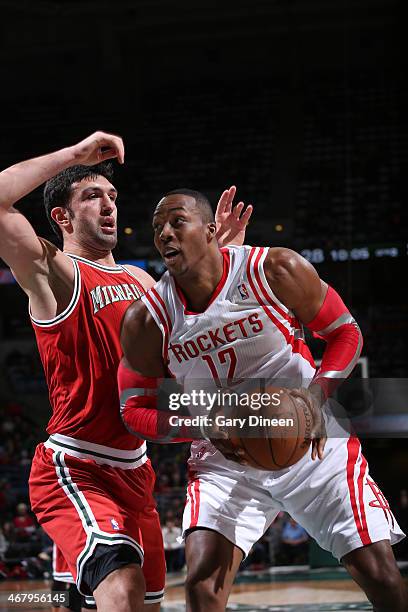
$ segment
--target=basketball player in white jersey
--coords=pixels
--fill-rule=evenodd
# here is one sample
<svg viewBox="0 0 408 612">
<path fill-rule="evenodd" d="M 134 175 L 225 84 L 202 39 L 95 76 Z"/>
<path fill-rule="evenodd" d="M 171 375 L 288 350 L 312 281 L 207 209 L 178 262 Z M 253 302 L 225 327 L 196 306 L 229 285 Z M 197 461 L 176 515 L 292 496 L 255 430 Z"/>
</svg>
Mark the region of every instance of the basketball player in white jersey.
<svg viewBox="0 0 408 612">
<path fill-rule="evenodd" d="M 157 205 L 153 219 L 154 242 L 168 269 L 159 282 L 126 311 L 120 336 L 125 354 L 118 371 L 122 418 L 128 430 L 138 436 L 159 442 L 184 441 L 196 437 L 183 416 L 174 428 L 174 412 L 157 410 L 156 396 L 159 378 L 171 374 L 186 387 L 192 379 L 290 378 L 302 386 L 312 382 L 308 389 L 298 392 L 312 409 L 316 424 L 312 450 L 293 466 L 274 472 L 262 471 L 240 463 L 240 455 L 226 439 L 221 441 L 197 440 L 192 443 L 186 505 L 183 520 L 187 565 L 186 593 L 188 610 L 217 612 L 225 609 L 230 589 L 242 558 L 262 535 L 280 510 L 285 510 L 325 548 L 341 561 L 378 611 L 401 612 L 408 610 L 407 592 L 390 547 L 404 537 L 377 485 L 371 478 L 357 438 L 343 433 L 339 438 L 337 422 L 324 413 L 325 400 L 339 380 L 350 374 L 361 352 L 362 338 L 358 326 L 336 291 L 321 280 L 313 267 L 297 253 L 284 248 L 230 247 L 220 250 L 215 239 L 216 228 L 208 200 L 200 192 L 177 190 L 166 195 Z M 317 372 L 303 338 L 302 325 L 321 335 L 328 342 L 321 365 Z M 327 428 L 327 438 L 317 432 L 323 417 Z"/>
</svg>

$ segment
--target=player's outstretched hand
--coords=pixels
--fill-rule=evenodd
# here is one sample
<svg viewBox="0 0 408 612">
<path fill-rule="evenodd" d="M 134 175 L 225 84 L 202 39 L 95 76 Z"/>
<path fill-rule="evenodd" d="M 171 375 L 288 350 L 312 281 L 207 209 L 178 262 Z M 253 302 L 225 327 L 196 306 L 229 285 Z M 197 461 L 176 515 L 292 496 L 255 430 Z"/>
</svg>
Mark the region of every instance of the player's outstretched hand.
<svg viewBox="0 0 408 612">
<path fill-rule="evenodd" d="M 215 216 L 217 227 L 217 231 L 216 236 L 220 247 L 232 244 L 240 246 L 244 243 L 246 228 L 253 211 L 253 205 L 245 205 L 242 201 L 233 206 L 233 201 L 236 191 L 236 187 L 232 186 L 223 192 L 219 200 L 216 211 Z"/>
<path fill-rule="evenodd" d="M 75 164 L 89 166 L 94 165 L 103 161 L 116 158 L 120 164 L 124 164 L 124 146 L 122 138 L 119 136 L 107 133 L 101 131 L 97 131 L 71 148 L 75 158 Z"/>
<path fill-rule="evenodd" d="M 325 445 L 327 441 L 327 437 L 324 420 L 323 418 L 322 407 L 324 400 L 321 389 L 318 385 L 313 385 L 307 389 L 303 388 L 290 390 L 290 394 L 292 397 L 301 399 L 307 404 L 313 416 L 313 427 L 311 433 L 312 442 L 311 449 L 311 455 L 312 461 L 319 457 L 319 461 L 323 459 Z"/>
</svg>

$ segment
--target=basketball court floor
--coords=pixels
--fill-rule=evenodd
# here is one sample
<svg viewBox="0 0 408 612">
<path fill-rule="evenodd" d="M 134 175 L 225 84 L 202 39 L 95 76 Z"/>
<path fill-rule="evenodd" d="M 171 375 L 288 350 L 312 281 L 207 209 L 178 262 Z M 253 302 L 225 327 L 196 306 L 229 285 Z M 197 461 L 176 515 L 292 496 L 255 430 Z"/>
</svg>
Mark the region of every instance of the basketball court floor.
<svg viewBox="0 0 408 612">
<path fill-rule="evenodd" d="M 355 584 L 351 581 L 342 567 L 310 569 L 306 566 L 273 568 L 263 571 L 244 571 L 239 574 L 233 589 L 228 608 L 229 611 L 250 612 L 262 611 L 269 612 L 340 612 L 373 610 L 365 596 Z M 10 593 L 49 593 L 49 581 L 0 581 L 0 610 L 7 612 L 17 610 L 41 610 L 50 609 L 49 604 L 34 604 L 12 603 L 8 601 Z M 184 574 L 168 575 L 165 601 L 162 606 L 162 612 L 185 612 L 183 584 Z M 404 576 L 408 577 L 408 561 L 399 565 Z"/>
</svg>

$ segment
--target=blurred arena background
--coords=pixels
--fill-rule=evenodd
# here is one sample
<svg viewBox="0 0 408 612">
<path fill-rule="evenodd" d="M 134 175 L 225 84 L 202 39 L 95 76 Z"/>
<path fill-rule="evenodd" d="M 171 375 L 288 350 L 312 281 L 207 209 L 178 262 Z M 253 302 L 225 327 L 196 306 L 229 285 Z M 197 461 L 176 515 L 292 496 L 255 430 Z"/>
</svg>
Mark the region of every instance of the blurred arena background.
<svg viewBox="0 0 408 612">
<path fill-rule="evenodd" d="M 116 169 L 115 183 L 119 188 L 119 245 L 114 256 L 119 261 L 136 261 L 158 278 L 163 270 L 152 246 L 151 211 L 161 194 L 181 185 L 204 191 L 215 204 L 222 189 L 236 183 L 239 198 L 256 207 L 247 235 L 247 244 L 284 245 L 301 252 L 342 295 L 362 328 L 365 343 L 359 375 L 375 378 L 405 378 L 408 370 L 406 297 L 408 220 L 406 171 L 408 152 L 408 96 L 406 35 L 401 3 L 396 0 L 225 0 L 221 2 L 150 0 L 110 2 L 52 0 L 9 2 L 2 0 L 0 25 L 1 83 L 0 167 L 76 142 L 98 128 L 123 135 L 126 147 L 126 165 Z M 27 482 L 34 446 L 44 438 L 49 409 L 45 383 L 27 312 L 26 298 L 3 263 L 0 270 L 0 583 L 18 584 L 27 579 L 41 580 L 50 576 L 50 543 L 29 512 Z M 408 529 L 408 456 L 406 452 L 407 427 L 400 438 L 378 437 L 363 440 L 363 448 L 375 478 L 390 502 L 403 529 Z M 281 536 L 289 517 L 282 516 L 257 546 L 241 571 L 244 583 L 253 573 L 274 584 L 280 579 L 269 567 L 301 565 L 303 581 L 309 565 L 332 564 L 309 541 L 294 552 Z M 185 467 L 188 448 L 183 445 L 163 447 L 150 446 L 150 455 L 157 472 L 156 498 L 169 543 L 178 527 L 184 504 Z M 55 240 L 43 211 L 40 189 L 20 204 L 40 235 Z M 168 554 L 169 569 L 177 573 L 184 565 L 182 548 Z M 278 601 L 272 588 L 243 610 L 258 609 L 255 604 L 274 605 Z M 395 553 L 401 562 L 408 560 L 407 544 L 401 543 Z M 323 346 L 312 340 L 314 357 L 320 358 Z M 310 610 L 330 609 L 311 604 Z"/>
</svg>

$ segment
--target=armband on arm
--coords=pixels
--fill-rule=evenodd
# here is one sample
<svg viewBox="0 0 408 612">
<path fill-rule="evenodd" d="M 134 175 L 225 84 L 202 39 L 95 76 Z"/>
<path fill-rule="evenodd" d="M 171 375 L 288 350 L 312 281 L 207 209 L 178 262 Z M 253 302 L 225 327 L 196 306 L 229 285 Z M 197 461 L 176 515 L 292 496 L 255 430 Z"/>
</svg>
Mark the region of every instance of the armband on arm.
<svg viewBox="0 0 408 612">
<path fill-rule="evenodd" d="M 360 328 L 336 291 L 329 286 L 325 299 L 316 317 L 306 325 L 314 334 L 327 342 L 321 364 L 314 377 L 311 384 L 318 384 L 326 397 L 330 396 L 343 379 L 347 378 L 355 367 L 362 350 L 363 340 Z"/>
<path fill-rule="evenodd" d="M 120 412 L 122 420 L 127 430 L 134 435 L 152 442 L 160 443 L 179 442 L 192 442 L 192 431 L 183 424 L 183 417 L 174 412 L 157 410 L 157 398 L 160 379 L 152 377 L 146 377 L 126 367 L 121 360 L 118 370 L 118 383 L 120 398 Z M 171 417 L 177 421 L 177 425 L 171 426 Z"/>
</svg>

